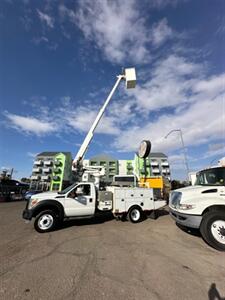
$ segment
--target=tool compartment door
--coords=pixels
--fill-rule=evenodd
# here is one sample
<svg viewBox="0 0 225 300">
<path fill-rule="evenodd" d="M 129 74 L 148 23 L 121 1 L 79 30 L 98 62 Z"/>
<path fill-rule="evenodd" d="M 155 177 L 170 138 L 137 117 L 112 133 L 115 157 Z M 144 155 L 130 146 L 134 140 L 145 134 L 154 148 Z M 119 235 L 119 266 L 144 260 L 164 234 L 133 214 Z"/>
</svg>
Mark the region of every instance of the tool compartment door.
<svg viewBox="0 0 225 300">
<path fill-rule="evenodd" d="M 141 188 L 138 188 L 134 189 L 130 189 L 126 191 L 126 200 L 125 198 L 126 204 L 126 211 L 128 211 L 129 210 L 131 206 L 137 205 L 141 207 L 143 211 L 144 210 L 150 210 L 154 209 L 154 204 L 153 193 L 152 189 Z"/>
<path fill-rule="evenodd" d="M 115 188 L 114 192 L 113 207 L 113 212 L 116 213 L 122 213 L 126 211 L 125 204 L 125 193 L 124 189 L 119 188 Z"/>
</svg>

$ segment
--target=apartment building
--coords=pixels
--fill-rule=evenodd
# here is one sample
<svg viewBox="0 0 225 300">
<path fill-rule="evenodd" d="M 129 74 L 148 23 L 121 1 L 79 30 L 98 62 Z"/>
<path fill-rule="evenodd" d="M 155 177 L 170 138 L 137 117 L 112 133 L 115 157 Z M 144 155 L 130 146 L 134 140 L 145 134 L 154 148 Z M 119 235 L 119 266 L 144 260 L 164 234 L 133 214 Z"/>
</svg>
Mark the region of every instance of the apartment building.
<svg viewBox="0 0 225 300">
<path fill-rule="evenodd" d="M 164 153 L 158 152 L 153 152 L 145 159 L 140 158 L 136 153 L 134 158 L 135 164 L 135 170 L 137 175 L 141 178 L 141 177 L 160 176 L 164 176 L 170 180 L 170 169 L 169 165 L 168 158 Z"/>
<path fill-rule="evenodd" d="M 73 180 L 73 176 L 71 168 L 72 164 L 72 157 L 70 152 L 42 152 L 36 156 L 33 166 L 31 178 L 31 187 L 42 190 L 55 190 L 59 191 L 63 189 L 65 185 L 69 185 Z"/>
</svg>

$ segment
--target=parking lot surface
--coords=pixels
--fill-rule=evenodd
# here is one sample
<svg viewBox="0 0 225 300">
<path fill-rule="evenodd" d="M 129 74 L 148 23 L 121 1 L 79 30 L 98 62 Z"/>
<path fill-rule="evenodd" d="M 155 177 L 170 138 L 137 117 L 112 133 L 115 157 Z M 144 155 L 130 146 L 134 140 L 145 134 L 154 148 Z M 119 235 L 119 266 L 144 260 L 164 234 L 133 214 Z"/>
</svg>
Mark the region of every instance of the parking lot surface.
<svg viewBox="0 0 225 300">
<path fill-rule="evenodd" d="M 90 220 L 75 220 L 65 222 L 62 228 L 51 233 L 39 234 L 33 228 L 33 224 L 26 224 L 21 217 L 25 202 L 13 202 L 11 203 L 0 203 L 0 299 L 93 299 L 169 299 L 173 300 L 196 299 L 217 299 L 215 295 L 225 297 L 225 253 L 216 251 L 208 246 L 196 232 L 190 234 L 177 227 L 166 212 L 162 211 L 159 218 L 155 220 L 148 219 L 138 224 L 118 221 L 110 218 Z"/>
</svg>

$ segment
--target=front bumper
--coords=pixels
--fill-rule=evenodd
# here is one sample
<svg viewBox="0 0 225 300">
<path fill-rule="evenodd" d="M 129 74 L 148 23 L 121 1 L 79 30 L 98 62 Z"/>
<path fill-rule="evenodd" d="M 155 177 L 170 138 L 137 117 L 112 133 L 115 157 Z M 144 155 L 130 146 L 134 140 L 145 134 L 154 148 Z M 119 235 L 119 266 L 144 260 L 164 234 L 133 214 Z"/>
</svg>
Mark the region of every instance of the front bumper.
<svg viewBox="0 0 225 300">
<path fill-rule="evenodd" d="M 170 215 L 177 223 L 187 227 L 195 228 L 199 228 L 202 220 L 202 216 L 196 215 L 192 215 L 178 212 L 170 208 L 169 211 Z"/>
<path fill-rule="evenodd" d="M 25 220 L 31 220 L 33 216 L 33 211 L 28 209 L 24 209 L 22 216 Z"/>
</svg>

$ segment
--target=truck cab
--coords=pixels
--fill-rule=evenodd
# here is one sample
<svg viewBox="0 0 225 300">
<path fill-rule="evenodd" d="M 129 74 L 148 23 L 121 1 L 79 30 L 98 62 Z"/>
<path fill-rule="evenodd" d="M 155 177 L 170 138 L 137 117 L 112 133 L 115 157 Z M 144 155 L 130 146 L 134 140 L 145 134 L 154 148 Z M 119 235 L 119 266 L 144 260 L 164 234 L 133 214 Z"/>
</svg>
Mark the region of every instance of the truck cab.
<svg viewBox="0 0 225 300">
<path fill-rule="evenodd" d="M 64 218 L 79 217 L 89 217 L 94 215 L 96 210 L 96 199 L 97 195 L 96 188 L 94 183 L 88 183 L 83 182 L 79 183 L 75 183 L 64 190 L 60 192 L 47 192 L 33 195 L 27 203 L 26 209 L 23 212 L 23 219 L 31 220 L 34 216 L 35 220 L 34 225 L 35 229 L 39 232 L 44 232 L 52 230 L 56 225 L 60 220 L 61 222 Z"/>
<path fill-rule="evenodd" d="M 170 193 L 169 205 L 171 217 L 179 224 L 186 227 L 199 228 L 203 238 L 210 245 L 219 250 L 225 251 L 225 167 L 215 167 L 203 170 L 202 170 L 196 174 L 196 180 L 195 185 L 175 190 Z"/>
</svg>

